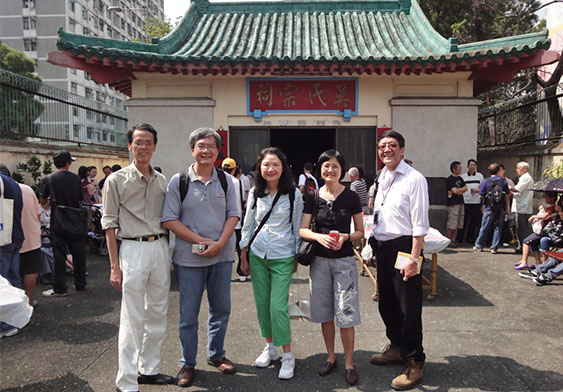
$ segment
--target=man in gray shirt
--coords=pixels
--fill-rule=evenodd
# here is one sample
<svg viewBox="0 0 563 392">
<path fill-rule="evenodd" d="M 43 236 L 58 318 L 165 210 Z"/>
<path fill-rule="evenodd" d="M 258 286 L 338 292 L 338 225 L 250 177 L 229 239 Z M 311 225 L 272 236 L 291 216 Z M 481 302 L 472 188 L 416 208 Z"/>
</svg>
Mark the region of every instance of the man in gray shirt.
<svg viewBox="0 0 563 392">
<path fill-rule="evenodd" d="M 224 343 L 230 312 L 230 281 L 235 249 L 234 229 L 239 219 L 239 210 L 237 202 L 236 190 L 227 174 L 214 168 L 222 138 L 212 128 L 199 128 L 192 132 L 189 138 L 189 144 L 195 163 L 189 167 L 185 175 L 176 174 L 169 182 L 162 219 L 163 227 L 172 231 L 176 236 L 176 245 L 173 255 L 174 269 L 179 286 L 180 302 L 180 317 L 179 328 L 183 357 L 181 361 L 182 366 L 177 377 L 179 386 L 186 387 L 192 384 L 196 362 L 198 335 L 198 317 L 203 293 L 206 288 L 209 303 L 207 363 L 220 369 L 223 373 L 230 374 L 236 371 L 232 362 L 225 358 Z"/>
</svg>

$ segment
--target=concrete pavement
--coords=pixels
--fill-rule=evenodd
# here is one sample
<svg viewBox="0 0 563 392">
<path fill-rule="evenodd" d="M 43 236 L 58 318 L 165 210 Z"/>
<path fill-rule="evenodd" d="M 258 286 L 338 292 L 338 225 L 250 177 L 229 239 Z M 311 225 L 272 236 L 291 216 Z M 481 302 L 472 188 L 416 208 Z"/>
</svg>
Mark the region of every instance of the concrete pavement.
<svg viewBox="0 0 563 392">
<path fill-rule="evenodd" d="M 563 386 L 563 280 L 559 279 L 549 286 L 538 287 L 530 280 L 519 278 L 512 265 L 519 257 L 510 249 L 503 249 L 495 256 L 487 252 L 477 253 L 468 247 L 444 251 L 439 255 L 438 294 L 434 301 L 424 301 L 423 318 L 424 345 L 427 357 L 423 381 L 417 390 L 444 391 L 562 391 Z M 120 293 L 109 287 L 109 261 L 104 257 L 88 255 L 88 291 L 77 292 L 70 288 L 68 298 L 41 298 L 39 286 L 35 296 L 39 302 L 31 321 L 17 336 L 0 339 L 0 391 L 113 391 L 117 365 L 117 336 L 119 319 Z M 317 369 L 325 359 L 324 346 L 319 326 L 306 321 L 292 320 L 293 351 L 297 358 L 295 377 L 288 381 L 277 380 L 279 362 L 266 369 L 257 369 L 251 365 L 264 346 L 259 334 L 250 282 L 232 282 L 232 314 L 226 341 L 227 357 L 238 365 L 238 374 L 225 376 L 205 363 L 207 306 L 202 304 L 197 372 L 194 384 L 187 391 L 371 391 L 390 391 L 390 382 L 401 370 L 400 366 L 376 367 L 369 364 L 371 354 L 382 349 L 387 343 L 376 303 L 371 300 L 373 286 L 368 277 L 360 277 L 362 325 L 357 328 L 355 362 L 361 380 L 356 387 L 349 387 L 344 380 L 344 357 L 338 354 L 339 368 L 324 379 L 317 375 Z M 167 334 L 162 350 L 162 372 L 176 376 L 181 355 L 178 336 L 178 287 L 174 282 L 170 294 Z M 291 292 L 294 300 L 307 298 L 307 268 L 300 267 Z M 173 391 L 181 388 L 173 386 L 141 386 L 141 391 Z M 337 351 L 343 352 L 337 336 Z"/>
</svg>

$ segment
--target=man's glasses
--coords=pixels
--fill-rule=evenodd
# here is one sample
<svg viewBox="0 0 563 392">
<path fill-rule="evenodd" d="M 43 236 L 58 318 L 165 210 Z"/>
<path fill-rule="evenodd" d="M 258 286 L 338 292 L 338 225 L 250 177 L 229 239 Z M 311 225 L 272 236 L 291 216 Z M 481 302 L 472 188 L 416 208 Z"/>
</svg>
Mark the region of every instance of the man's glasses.
<svg viewBox="0 0 563 392">
<path fill-rule="evenodd" d="M 214 144 L 196 144 L 195 147 L 197 150 L 201 152 L 206 150 L 211 151 L 213 151 L 217 149 L 217 146 Z"/>
<path fill-rule="evenodd" d="M 148 141 L 136 140 L 132 143 L 136 146 L 140 147 L 144 145 L 144 146 L 148 147 L 152 147 L 154 144 L 154 142 L 152 141 Z"/>
<path fill-rule="evenodd" d="M 399 146 L 398 143 L 392 142 L 388 143 L 383 143 L 378 146 L 378 150 L 380 151 L 384 151 L 388 146 L 391 149 L 395 149 Z"/>
</svg>

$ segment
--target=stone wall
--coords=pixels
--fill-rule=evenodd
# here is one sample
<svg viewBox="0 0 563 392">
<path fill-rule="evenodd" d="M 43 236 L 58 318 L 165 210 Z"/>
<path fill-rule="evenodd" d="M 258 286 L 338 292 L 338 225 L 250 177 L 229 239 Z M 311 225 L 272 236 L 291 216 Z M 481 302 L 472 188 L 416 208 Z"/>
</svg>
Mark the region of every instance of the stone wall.
<svg viewBox="0 0 563 392">
<path fill-rule="evenodd" d="M 56 151 L 64 148 L 70 151 L 73 156 L 78 159 L 70 166 L 70 171 L 77 173 L 80 166 L 96 166 L 98 170 L 97 179 L 99 182 L 104 176 L 102 170 L 103 166 L 118 164 L 123 167 L 129 165 L 129 156 L 127 151 L 104 150 L 84 147 L 64 146 L 32 143 L 0 139 L 0 162 L 8 167 L 11 172 L 15 171 L 18 163 L 26 162 L 31 156 L 35 155 L 43 162 L 48 160 L 52 161 L 52 154 Z M 26 184 L 31 185 L 31 179 L 23 173 Z M 53 170 L 57 170 L 56 169 L 53 163 Z"/>
</svg>

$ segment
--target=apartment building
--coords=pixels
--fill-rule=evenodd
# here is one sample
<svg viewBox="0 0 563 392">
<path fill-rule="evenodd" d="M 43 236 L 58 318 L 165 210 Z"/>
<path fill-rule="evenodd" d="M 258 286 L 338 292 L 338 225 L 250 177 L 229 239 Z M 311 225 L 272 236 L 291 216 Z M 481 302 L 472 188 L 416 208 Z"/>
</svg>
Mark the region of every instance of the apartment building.
<svg viewBox="0 0 563 392">
<path fill-rule="evenodd" d="M 57 30 L 61 28 L 68 32 L 90 36 L 110 38 L 118 40 L 147 42 L 148 40 L 142 27 L 146 17 L 164 19 L 163 0 L 0 0 L 0 39 L 9 46 L 25 52 L 27 56 L 36 61 L 36 72 L 46 84 L 80 95 L 123 110 L 124 96 L 108 86 L 95 83 L 87 72 L 53 65 L 46 61 L 47 53 L 57 50 L 56 43 L 58 37 Z M 80 124 L 73 123 L 72 115 L 67 126 L 76 134 L 81 128 Z M 90 129 L 96 129 L 96 124 L 90 124 Z M 100 124 L 99 129 L 103 130 L 103 124 Z"/>
</svg>

